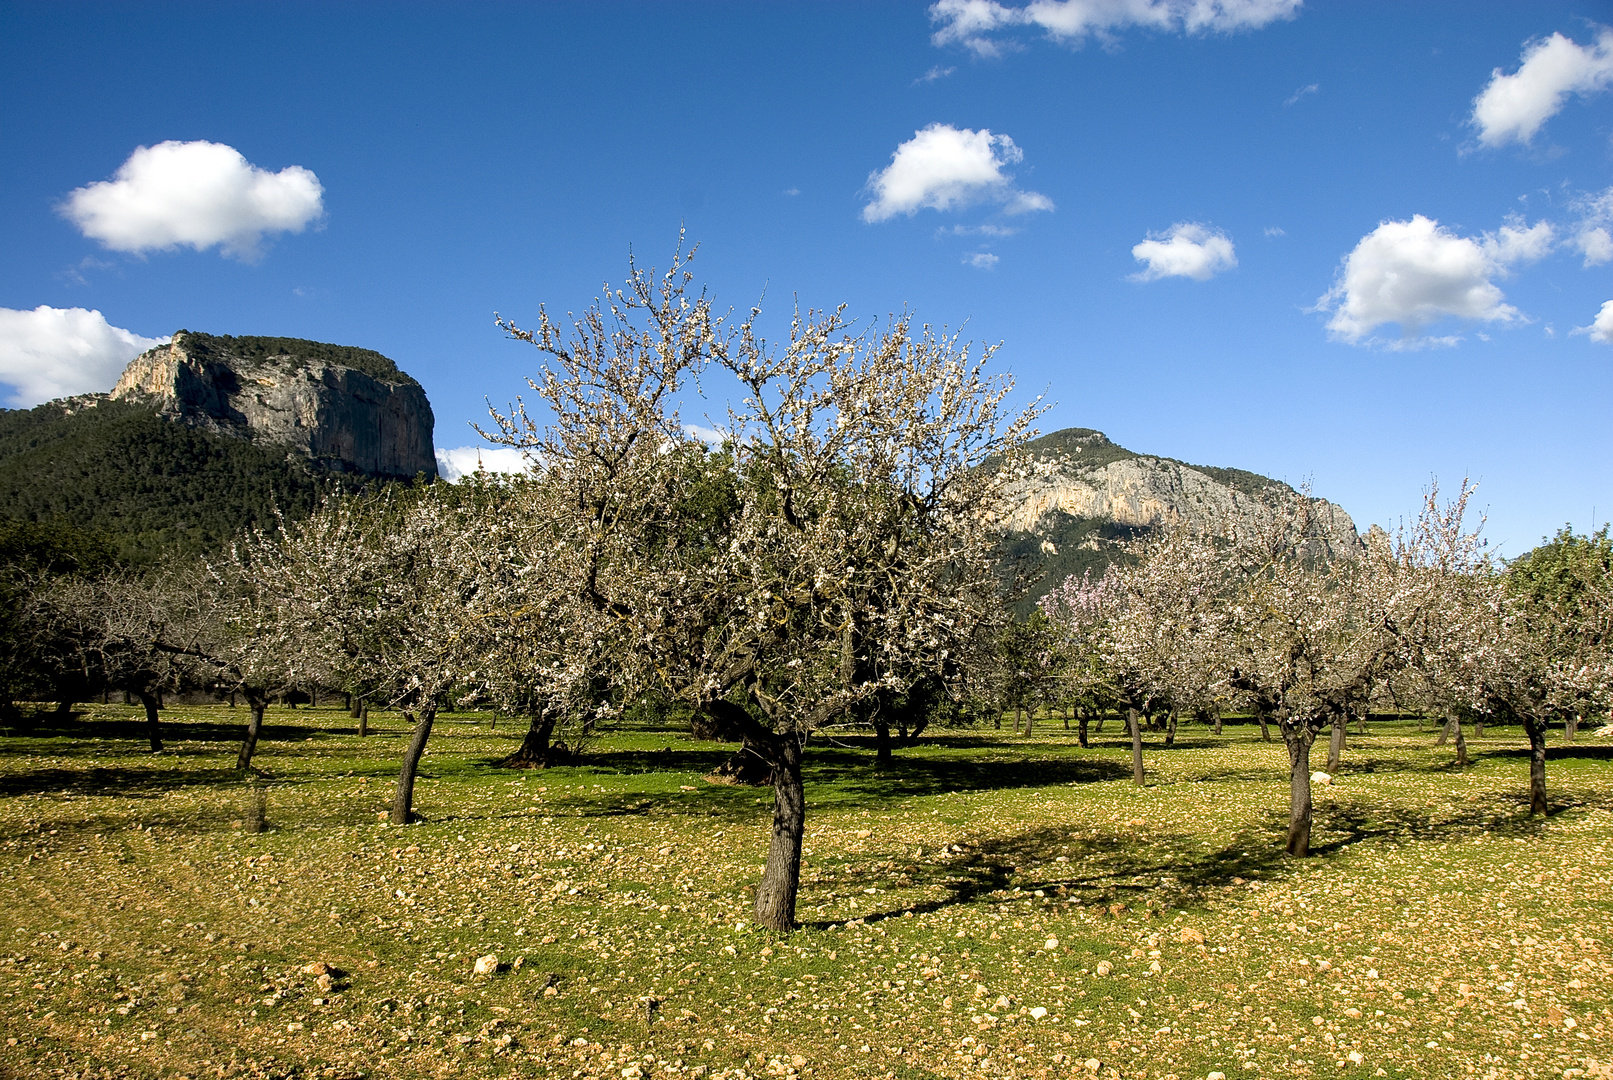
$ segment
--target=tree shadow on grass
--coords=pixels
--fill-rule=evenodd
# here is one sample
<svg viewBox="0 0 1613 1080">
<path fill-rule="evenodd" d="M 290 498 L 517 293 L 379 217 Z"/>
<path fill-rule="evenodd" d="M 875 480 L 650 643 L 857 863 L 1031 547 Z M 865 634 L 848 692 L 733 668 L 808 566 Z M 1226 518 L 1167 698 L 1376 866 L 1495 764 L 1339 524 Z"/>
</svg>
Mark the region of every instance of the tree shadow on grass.
<svg viewBox="0 0 1613 1080">
<path fill-rule="evenodd" d="M 810 750 L 802 768 L 810 814 L 852 805 L 864 808 L 911 798 L 962 792 L 993 791 L 1117 780 L 1130 776 L 1129 765 L 1101 758 L 1016 754 L 993 760 L 935 756 L 898 756 L 890 766 L 877 769 L 871 755 L 845 749 L 817 747 Z M 772 786 L 724 785 L 701 781 L 690 791 L 668 791 L 648 797 L 641 791 L 574 793 L 547 802 L 556 812 L 597 817 L 658 814 L 714 816 L 728 819 L 755 818 L 771 813 Z M 715 751 L 681 750 L 608 754 L 582 765 L 547 770 L 545 775 L 597 775 L 602 769 L 617 774 L 632 772 L 709 772 L 733 753 L 727 747 Z M 661 768 L 626 769 L 621 767 L 657 763 Z"/>
<path fill-rule="evenodd" d="M 911 888 L 944 891 L 941 897 L 859 915 L 854 921 L 871 922 L 973 904 L 998 905 L 1065 902 L 1119 914 L 1117 908 L 1188 909 L 1250 881 L 1279 879 L 1301 865 L 1283 852 L 1287 813 L 1273 811 L 1214 850 L 1202 850 L 1191 833 L 1079 831 L 1048 827 L 971 845 L 951 845 L 940 855 L 927 858 L 899 857 L 841 866 L 831 880 L 814 883 L 813 889 Z M 1352 802 L 1318 806 L 1311 858 L 1324 858 L 1361 843 L 1442 843 L 1484 835 L 1523 837 L 1539 834 L 1545 821 L 1528 816 L 1527 793 L 1454 809 L 1389 808 Z M 1613 810 L 1613 793 L 1570 793 L 1552 799 L 1552 814 L 1587 809 Z M 816 919 L 803 925 L 823 929 L 849 919 Z"/>
<path fill-rule="evenodd" d="M 945 890 L 943 897 L 858 916 L 859 921 L 868 922 L 974 904 L 1003 905 L 1052 902 L 1097 907 L 1114 915 L 1131 908 L 1183 908 L 1204 903 L 1211 894 L 1233 889 L 1248 880 L 1274 876 L 1287 861 L 1277 837 L 1260 828 L 1248 830 L 1217 851 L 1197 851 L 1189 834 L 1133 834 L 1113 832 L 1077 832 L 1047 827 L 973 845 L 951 845 L 944 854 L 930 859 L 899 859 L 900 871 L 888 860 L 851 868 L 836 885 L 856 890 L 891 886 L 894 873 L 896 887 Z M 821 929 L 847 920 L 818 920 L 807 924 Z"/>
</svg>

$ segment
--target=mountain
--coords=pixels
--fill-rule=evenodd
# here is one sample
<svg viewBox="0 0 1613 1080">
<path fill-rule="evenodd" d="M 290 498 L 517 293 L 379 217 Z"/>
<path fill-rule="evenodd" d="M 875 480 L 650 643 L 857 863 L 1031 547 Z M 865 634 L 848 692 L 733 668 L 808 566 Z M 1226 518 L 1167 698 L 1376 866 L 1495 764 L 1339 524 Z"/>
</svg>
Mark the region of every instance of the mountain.
<svg viewBox="0 0 1613 1080">
<path fill-rule="evenodd" d="M 1289 485 L 1245 470 L 1190 465 L 1173 459 L 1137 453 L 1111 442 L 1101 431 L 1070 427 L 1027 443 L 1030 473 L 1010 486 L 1010 506 L 1002 522 L 1008 535 L 1008 552 L 1031 587 L 1023 609 L 1069 575 L 1091 571 L 1095 577 L 1123 556 L 1122 543 L 1160 525 L 1182 523 L 1195 530 L 1224 535 L 1229 526 L 1251 527 L 1270 517 L 1269 500 L 1296 495 Z M 1325 554 L 1351 558 L 1363 548 L 1353 520 L 1340 506 L 1315 497 L 1311 504 L 1321 527 Z"/>
<path fill-rule="evenodd" d="M 434 418 L 423 389 L 385 356 L 370 350 L 285 338 L 217 336 L 180 330 L 168 344 L 153 348 L 131 361 L 109 397 L 151 405 L 166 417 L 213 433 L 290 448 L 331 471 L 399 478 L 437 475 L 432 439 Z"/>
<path fill-rule="evenodd" d="M 215 551 L 243 529 L 270 524 L 277 511 L 293 519 L 306 515 L 324 493 L 437 475 L 431 438 L 433 417 L 423 389 L 388 358 L 369 350 L 286 338 L 228 337 L 180 331 L 171 342 L 136 357 L 110 394 L 79 395 L 25 410 L 0 410 L 0 518 L 77 530 L 99 538 L 127 561 L 146 562 L 174 552 Z"/>
</svg>

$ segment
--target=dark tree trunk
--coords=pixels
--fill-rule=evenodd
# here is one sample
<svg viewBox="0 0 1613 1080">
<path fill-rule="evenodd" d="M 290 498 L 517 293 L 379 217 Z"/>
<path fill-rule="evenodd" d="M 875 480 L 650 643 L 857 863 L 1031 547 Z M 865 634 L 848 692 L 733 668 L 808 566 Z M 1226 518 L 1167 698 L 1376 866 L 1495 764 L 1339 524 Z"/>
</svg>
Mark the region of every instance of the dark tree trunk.
<svg viewBox="0 0 1613 1080">
<path fill-rule="evenodd" d="M 317 708 L 317 688 L 312 686 L 308 690 L 310 708 Z"/>
<path fill-rule="evenodd" d="M 1223 716 L 1218 710 L 1214 715 L 1213 724 L 1213 731 L 1216 736 L 1223 735 Z"/>
<path fill-rule="evenodd" d="M 1036 710 L 1034 705 L 1027 708 L 1025 712 L 1024 734 L 1027 738 L 1031 736 Z"/>
<path fill-rule="evenodd" d="M 892 744 L 889 722 L 883 715 L 876 715 L 871 721 L 875 736 L 876 752 L 876 767 L 881 768 L 888 767 L 893 763 Z M 774 779 L 775 786 L 778 781 Z"/>
<path fill-rule="evenodd" d="M 1097 713 L 1096 720 L 1097 720 L 1096 729 L 1097 733 L 1102 734 L 1104 725 L 1106 719 L 1106 715 L 1104 711 L 1100 709 Z"/>
<path fill-rule="evenodd" d="M 755 900 L 755 918 L 760 925 L 774 931 L 787 932 L 794 929 L 796 902 L 800 878 L 800 862 L 805 820 L 805 804 L 801 768 L 801 744 L 793 734 L 788 733 L 775 739 L 776 758 L 773 764 L 775 799 L 772 832 L 767 862 Z"/>
<path fill-rule="evenodd" d="M 1088 737 L 1088 728 L 1089 720 L 1087 712 L 1083 709 L 1078 712 L 1077 722 L 1078 726 L 1078 743 L 1081 748 L 1088 748 L 1089 744 Z"/>
<path fill-rule="evenodd" d="M 1256 708 L 1255 717 L 1260 727 L 1263 741 L 1269 743 L 1273 741 L 1270 730 L 1264 711 Z"/>
<path fill-rule="evenodd" d="M 1337 772 L 1340 766 L 1342 752 L 1345 747 L 1347 718 L 1345 714 L 1339 713 L 1334 716 L 1331 728 L 1327 765 L 1327 770 L 1330 774 Z"/>
<path fill-rule="evenodd" d="M 1176 735 L 1178 723 L 1178 712 L 1173 708 L 1169 713 L 1165 741 L 1165 745 L 1168 749 L 1173 746 Z"/>
<path fill-rule="evenodd" d="M 347 697 L 347 707 L 350 718 L 357 719 L 361 717 L 364 706 L 364 701 L 362 696 L 357 694 L 349 694 Z"/>
<path fill-rule="evenodd" d="M 1564 741 L 1566 743 L 1572 744 L 1575 738 L 1580 720 L 1580 716 L 1576 713 L 1572 713 L 1565 718 Z"/>
<path fill-rule="evenodd" d="M 422 710 L 404 757 L 397 784 L 390 820 L 393 825 L 407 825 L 413 820 L 412 803 L 413 790 L 419 763 L 427 743 L 434 719 L 435 707 L 428 705 Z M 409 713 L 404 713 L 405 720 L 413 720 Z"/>
<path fill-rule="evenodd" d="M 145 690 L 140 690 L 136 692 L 144 708 L 151 752 L 160 753 L 163 748 L 159 718 L 160 700 L 155 691 Z"/>
<path fill-rule="evenodd" d="M 368 721 L 369 709 L 368 704 L 361 701 L 360 706 L 358 732 L 359 737 L 366 737 L 369 733 Z"/>
<path fill-rule="evenodd" d="M 1435 746 L 1442 746 L 1446 744 L 1450 737 L 1454 726 L 1456 722 L 1454 712 L 1447 712 L 1445 723 L 1441 727 L 1439 736 L 1436 742 Z"/>
<path fill-rule="evenodd" d="M 1301 724 L 1296 727 L 1286 723 L 1282 726 L 1290 757 L 1291 808 L 1286 850 L 1290 856 L 1303 857 L 1308 856 L 1312 819 L 1312 801 L 1310 781 L 1310 753 L 1315 734 L 1308 724 Z"/>
<path fill-rule="evenodd" d="M 1143 762 L 1141 730 L 1137 710 L 1133 707 L 1127 707 L 1127 719 L 1131 738 L 1133 770 L 1135 783 L 1140 786 L 1144 785 L 1145 779 Z"/>
<path fill-rule="evenodd" d="M 1530 814 L 1548 814 L 1545 775 L 1547 726 L 1543 719 L 1526 715 L 1524 722 L 1530 745 Z"/>
<path fill-rule="evenodd" d="M 1458 766 L 1464 768 L 1469 764 L 1469 760 L 1466 741 L 1463 731 L 1462 722 L 1459 715 L 1453 715 L 1453 722 L 1454 727 Z"/>
<path fill-rule="evenodd" d="M 499 768 L 544 768 L 561 763 L 556 749 L 551 742 L 554 729 L 557 725 L 558 716 L 550 711 L 531 716 L 529 728 L 519 749 L 512 755 L 496 763 Z"/>
<path fill-rule="evenodd" d="M 233 709 L 237 707 L 237 694 L 234 690 L 229 694 L 228 703 L 229 707 Z"/>
<path fill-rule="evenodd" d="M 1063 716 L 1063 724 L 1064 730 L 1068 732 L 1070 729 L 1071 709 L 1069 705 L 1065 705 L 1062 710 Z"/>
<path fill-rule="evenodd" d="M 1474 719 L 1474 738 L 1478 739 L 1484 737 L 1484 717 L 1483 713 L 1476 713 Z"/>
<path fill-rule="evenodd" d="M 55 712 L 58 721 L 65 721 L 71 717 L 75 700 L 70 696 L 64 696 L 58 703 Z"/>
<path fill-rule="evenodd" d="M 245 772 L 250 766 L 261 731 L 266 703 L 266 698 L 249 694 L 248 698 L 251 714 L 246 733 L 238 755 L 236 770 Z"/>
</svg>

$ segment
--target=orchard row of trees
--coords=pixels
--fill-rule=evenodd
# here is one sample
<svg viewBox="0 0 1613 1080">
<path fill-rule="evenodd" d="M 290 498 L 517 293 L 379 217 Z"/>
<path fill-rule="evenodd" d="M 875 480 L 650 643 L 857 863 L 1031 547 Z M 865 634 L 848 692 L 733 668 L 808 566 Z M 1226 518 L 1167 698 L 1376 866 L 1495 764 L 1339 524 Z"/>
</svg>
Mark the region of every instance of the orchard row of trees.
<svg viewBox="0 0 1613 1080">
<path fill-rule="evenodd" d="M 595 726 L 643 700 L 681 703 L 701 726 L 744 744 L 740 758 L 775 787 L 771 844 L 754 911 L 763 927 L 792 928 L 806 810 L 801 769 L 806 740 L 829 725 L 872 725 L 888 758 L 891 727 L 910 734 L 941 706 L 983 693 L 1022 703 L 1035 692 L 1084 710 L 1111 710 L 1127 713 L 1140 783 L 1140 711 L 1211 718 L 1239 708 L 1280 729 L 1291 750 L 1294 802 L 1289 851 L 1306 854 L 1310 827 L 1309 752 L 1316 739 L 1383 698 L 1462 715 L 1521 717 L 1535 747 L 1536 801 L 1543 809 L 1543 725 L 1554 716 L 1605 711 L 1609 689 L 1606 531 L 1529 570 L 1498 568 L 1463 524 L 1468 488 L 1447 508 L 1432 494 L 1421 520 L 1401 537 L 1374 536 L 1364 553 L 1341 559 L 1321 545 L 1304 496 L 1272 509 L 1261 529 L 1214 538 L 1165 528 L 1137 543 L 1125 569 L 1063 584 L 1028 624 L 1010 620 L 999 562 L 1003 505 L 1039 407 L 1009 408 L 1010 380 L 986 373 L 990 356 L 904 317 L 861 331 L 841 311 L 795 311 L 782 341 L 763 340 L 757 308 L 735 317 L 696 293 L 682 253 L 661 277 L 639 271 L 568 325 L 540 310 L 535 328 L 498 324 L 542 355 L 533 404 L 495 413 L 486 437 L 528 453 L 528 473 L 328 498 L 308 517 L 244 534 L 222 555 L 142 574 L 43 563 L 32 587 L 7 584 L 3 685 L 122 689 L 142 700 L 157 750 L 161 692 L 197 686 L 243 697 L 251 710 L 237 765 L 249 769 L 269 700 L 314 685 L 403 712 L 412 726 L 390 817 L 410 822 L 416 771 L 439 708 L 473 704 L 528 718 L 528 732 L 511 764 L 547 764 Z M 677 406 L 707 381 L 735 399 L 713 440 L 684 423 Z"/>
<path fill-rule="evenodd" d="M 244 696 L 253 714 L 238 762 L 248 767 L 267 701 L 283 691 L 317 684 L 406 711 L 414 727 L 396 787 L 392 822 L 409 822 L 415 773 L 439 707 L 474 701 L 531 718 L 523 756 L 541 760 L 565 725 L 582 728 L 648 696 L 684 704 L 702 722 L 738 739 L 775 786 L 771 848 L 755 904 L 758 923 L 782 931 L 793 926 L 806 807 L 801 774 L 803 744 L 823 726 L 891 716 L 913 693 L 957 694 L 971 655 L 1008 619 L 994 560 L 1001 499 L 1038 408 L 1009 410 L 1010 380 L 985 372 L 990 355 L 900 316 L 877 330 L 858 330 L 842 311 L 796 311 L 781 342 L 763 340 L 756 308 L 735 318 L 693 291 L 684 255 L 661 277 L 639 271 L 567 327 L 541 310 L 535 328 L 499 325 L 543 354 L 534 401 L 494 415 L 488 438 L 528 452 L 528 474 L 326 500 L 310 517 L 242 537 L 223 557 L 146 575 L 65 576 L 27 596 L 25 661 L 56 676 L 127 689 L 145 701 L 156 747 L 157 695 L 165 686 L 204 685 Z M 705 378 L 738 388 L 715 443 L 695 435 L 677 409 Z"/>
<path fill-rule="evenodd" d="M 1173 735 L 1178 715 L 1214 722 L 1230 709 L 1252 713 L 1266 735 L 1276 726 L 1289 751 L 1291 804 L 1287 851 L 1306 855 L 1311 831 L 1311 751 L 1316 739 L 1329 734 L 1329 770 L 1337 769 L 1349 722 L 1377 706 L 1444 717 L 1465 766 L 1464 719 L 1482 725 L 1487 718 L 1521 723 L 1530 742 L 1530 812 L 1545 813 L 1546 725 L 1560 720 L 1570 741 L 1582 717 L 1607 715 L 1613 702 L 1613 548 L 1606 528 L 1588 538 L 1567 531 L 1508 567 L 1489 557 L 1477 530 L 1463 526 L 1473 489 L 1466 483 L 1447 505 L 1432 488 L 1418 520 L 1395 536 L 1374 529 L 1359 553 L 1331 553 L 1312 515 L 1312 501 L 1301 491 L 1255 526 L 1230 527 L 1215 537 L 1166 527 L 1132 544 L 1133 563 L 1113 567 L 1100 579 L 1070 578 L 1041 601 L 1039 615 L 1016 633 L 1017 690 L 1092 710 L 1123 710 L 1128 717 L 1136 781 L 1143 782 L 1139 712 L 1165 712 Z"/>
</svg>

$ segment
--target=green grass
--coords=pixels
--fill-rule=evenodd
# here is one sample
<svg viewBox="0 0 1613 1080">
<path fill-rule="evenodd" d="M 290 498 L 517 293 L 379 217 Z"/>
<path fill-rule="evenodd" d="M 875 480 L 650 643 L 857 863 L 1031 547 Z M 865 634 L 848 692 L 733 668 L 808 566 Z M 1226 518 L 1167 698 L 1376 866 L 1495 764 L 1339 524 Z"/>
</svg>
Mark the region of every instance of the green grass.
<svg viewBox="0 0 1613 1080">
<path fill-rule="evenodd" d="M 807 756 L 809 815 L 799 933 L 783 938 L 750 929 L 749 903 L 765 852 L 771 793 L 702 782 L 729 749 L 664 730 L 611 734 L 583 766 L 524 773 L 491 768 L 521 733 L 472 715 L 440 717 L 416 792 L 423 823 L 400 829 L 378 822 L 406 733 L 400 717 L 380 716 L 366 741 L 334 710 L 272 710 L 256 762 L 266 771 L 267 833 L 245 832 L 253 793 L 231 770 L 241 710 L 176 708 L 167 713 L 168 752 L 148 754 L 134 709 L 103 705 L 63 729 L 0 743 L 0 1076 L 421 1076 L 1002 1077 L 1085 1076 L 1088 1058 L 1127 1078 L 1346 1076 L 1595 1076 L 1613 1054 L 1608 927 L 1613 921 L 1613 810 L 1606 739 L 1551 748 L 1552 817 L 1529 820 L 1521 735 L 1504 728 L 1470 744 L 1475 763 L 1464 772 L 1413 723 L 1380 723 L 1351 741 L 1337 784 L 1318 793 L 1315 859 L 1284 860 L 1285 752 L 1247 727 L 1185 728 L 1171 751 L 1149 736 L 1147 788 L 1132 786 L 1126 742 L 1113 722 L 1088 751 L 1050 722 L 1029 741 L 990 729 L 940 733 L 880 772 L 859 740 L 815 741 Z M 348 973 L 326 991 L 302 968 L 316 960 Z M 491 977 L 471 972 L 485 953 L 506 965 Z"/>
</svg>

